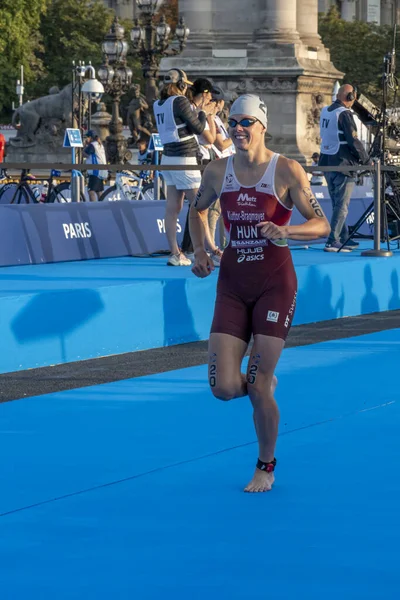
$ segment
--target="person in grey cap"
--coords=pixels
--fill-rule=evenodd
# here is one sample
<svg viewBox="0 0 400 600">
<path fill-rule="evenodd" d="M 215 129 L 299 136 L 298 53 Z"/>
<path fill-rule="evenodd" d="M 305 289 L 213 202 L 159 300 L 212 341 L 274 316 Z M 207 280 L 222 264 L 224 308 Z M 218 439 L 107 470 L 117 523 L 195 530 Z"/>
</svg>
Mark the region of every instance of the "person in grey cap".
<svg viewBox="0 0 400 600">
<path fill-rule="evenodd" d="M 222 400 L 229 400 L 248 395 L 252 403 L 255 428 L 258 440 L 258 458 L 253 478 L 245 488 L 246 492 L 264 492 L 270 490 L 274 481 L 275 449 L 278 431 L 279 413 L 274 394 L 277 381 L 274 373 L 293 319 L 296 304 L 297 280 L 287 240 L 311 240 L 326 236 L 329 232 L 329 224 L 310 188 L 307 175 L 299 163 L 274 153 L 265 146 L 265 139 L 268 121 L 266 104 L 258 96 L 247 94 L 236 99 L 230 110 L 229 133 L 235 146 L 236 154 L 210 163 L 205 170 L 199 191 L 190 212 L 190 226 L 195 254 L 193 273 L 200 278 L 208 277 L 215 268 L 204 249 L 204 233 L 207 223 L 207 209 L 219 196 L 225 227 L 229 237 L 229 243 L 223 254 L 219 271 L 215 308 L 209 343 L 209 385 L 214 396 Z M 246 374 L 241 374 L 241 365 L 252 335 L 254 339 Z M 291 214 L 295 206 L 306 221 L 299 225 L 290 225 Z"/>
</svg>

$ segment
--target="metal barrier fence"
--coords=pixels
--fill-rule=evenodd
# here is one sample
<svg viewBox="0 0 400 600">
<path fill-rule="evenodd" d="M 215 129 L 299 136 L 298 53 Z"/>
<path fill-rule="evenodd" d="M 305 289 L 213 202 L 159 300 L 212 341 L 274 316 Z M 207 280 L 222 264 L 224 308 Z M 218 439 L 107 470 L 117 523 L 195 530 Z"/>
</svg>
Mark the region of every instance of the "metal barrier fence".
<svg viewBox="0 0 400 600">
<path fill-rule="evenodd" d="M 359 172 L 366 173 L 370 173 L 373 177 L 374 209 L 374 246 L 373 250 L 362 251 L 362 255 L 369 256 L 389 256 L 393 253 L 381 249 L 382 194 L 381 193 L 383 172 L 400 172 L 400 166 L 384 166 L 379 160 L 370 165 L 338 166 L 329 167 L 317 166 L 304 166 L 305 171 L 309 173 L 317 172 L 340 172 L 348 174 Z M 123 171 L 127 169 L 135 171 L 139 171 L 143 170 L 160 172 L 165 171 L 180 171 L 185 170 L 198 171 L 202 171 L 207 167 L 200 165 L 164 165 L 160 164 L 138 165 L 127 163 L 122 164 L 114 164 L 96 165 L 96 169 L 102 170 L 106 170 L 113 173 Z M 74 170 L 83 171 L 92 170 L 94 165 L 83 163 L 84 164 L 51 163 L 30 163 L 32 164 L 5 162 L 1 164 L 4 168 L 19 171 L 29 168 L 30 172 L 42 170 L 48 171 L 54 169 L 65 172 Z"/>
<path fill-rule="evenodd" d="M 202 165 L 173 165 L 151 164 L 140 164 L 123 163 L 119 164 L 96 164 L 95 167 L 100 170 L 107 170 L 111 172 L 116 172 L 126 170 L 174 171 L 189 170 L 202 171 L 207 167 Z M 52 169 L 63 171 L 70 171 L 74 169 L 83 171 L 92 170 L 94 165 L 85 163 L 80 164 L 64 163 L 24 163 L 2 162 L 0 166 L 7 169 L 12 169 L 19 171 L 29 168 L 30 171 L 39 170 L 43 170 L 48 171 Z M 341 172 L 345 173 L 358 172 L 374 172 L 377 168 L 377 161 L 372 165 L 336 166 L 331 167 L 321 166 L 303 166 L 306 172 L 310 173 L 317 170 L 323 172 Z M 381 171 L 400 171 L 400 166 L 381 166 Z"/>
</svg>

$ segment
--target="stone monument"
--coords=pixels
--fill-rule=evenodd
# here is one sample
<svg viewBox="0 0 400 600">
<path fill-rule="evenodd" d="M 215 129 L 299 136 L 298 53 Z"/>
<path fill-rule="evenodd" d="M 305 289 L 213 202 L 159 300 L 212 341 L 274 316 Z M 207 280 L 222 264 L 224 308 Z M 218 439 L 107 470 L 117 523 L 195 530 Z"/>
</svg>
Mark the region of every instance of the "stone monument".
<svg viewBox="0 0 400 600">
<path fill-rule="evenodd" d="M 318 0 L 179 0 L 179 8 L 191 30 L 186 49 L 180 56 L 164 58 L 161 65 L 162 72 L 174 67 L 185 69 L 192 80 L 197 77 L 207 77 L 227 91 L 239 93 L 256 93 L 264 99 L 269 109 L 269 121 L 268 132 L 272 138 L 268 143 L 269 147 L 303 163 L 309 162 L 312 153 L 319 150 L 319 115 L 322 107 L 331 102 L 332 90 L 335 82 L 343 76 L 330 61 L 329 50 L 325 48 L 318 33 Z"/>
<path fill-rule="evenodd" d="M 17 135 L 9 140 L 7 147 L 7 162 L 46 163 L 69 163 L 71 159 L 71 151 L 63 146 L 65 128 L 73 126 L 72 109 L 72 83 L 60 90 L 56 87 L 51 88 L 48 95 L 25 103 L 18 107 L 14 112 L 12 122 L 17 131 Z"/>
<path fill-rule="evenodd" d="M 111 120 L 112 116 L 107 112 L 107 108 L 105 102 L 97 102 L 96 112 L 92 115 L 91 120 L 90 129 L 94 129 L 99 136 L 103 144 L 109 134 L 109 127 Z"/>
<path fill-rule="evenodd" d="M 153 126 L 149 112 L 150 108 L 144 95 L 140 93 L 140 85 L 133 85 L 134 96 L 128 105 L 127 116 L 127 120 L 131 135 L 128 144 L 130 147 L 134 146 L 142 135 L 150 137 Z"/>
</svg>

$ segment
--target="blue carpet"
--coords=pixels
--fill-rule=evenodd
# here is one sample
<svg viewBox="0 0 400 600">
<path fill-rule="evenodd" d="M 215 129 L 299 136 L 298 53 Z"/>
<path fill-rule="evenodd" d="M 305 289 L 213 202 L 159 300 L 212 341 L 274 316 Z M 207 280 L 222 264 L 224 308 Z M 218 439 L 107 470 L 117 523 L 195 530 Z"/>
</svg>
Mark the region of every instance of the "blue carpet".
<svg viewBox="0 0 400 600">
<path fill-rule="evenodd" d="M 400 486 L 398 477 L 400 408 L 397 377 L 400 329 L 350 339 L 285 350 L 277 372 L 280 380 L 277 394 L 281 415 L 276 486 L 270 494 L 246 495 L 241 489 L 251 476 L 257 452 L 248 399 L 219 404 L 208 391 L 205 366 L 23 400 L 0 405 L 2 491 L 0 499 L 0 587 L 3 600 L 124 599 L 246 599 L 255 598 L 291 599 L 397 600 L 399 587 Z"/>
</svg>

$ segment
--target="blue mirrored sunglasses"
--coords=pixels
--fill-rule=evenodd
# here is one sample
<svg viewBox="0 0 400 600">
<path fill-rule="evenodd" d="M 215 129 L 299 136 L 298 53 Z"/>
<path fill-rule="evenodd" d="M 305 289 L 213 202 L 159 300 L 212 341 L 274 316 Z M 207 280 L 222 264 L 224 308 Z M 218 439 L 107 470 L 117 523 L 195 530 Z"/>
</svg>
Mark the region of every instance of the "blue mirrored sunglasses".
<svg viewBox="0 0 400 600">
<path fill-rule="evenodd" d="M 241 119 L 243 120 L 238 121 L 232 118 L 228 119 L 228 125 L 233 128 L 234 128 L 239 124 L 243 127 L 250 127 L 255 123 L 257 122 L 257 119 L 245 118 Z"/>
</svg>

